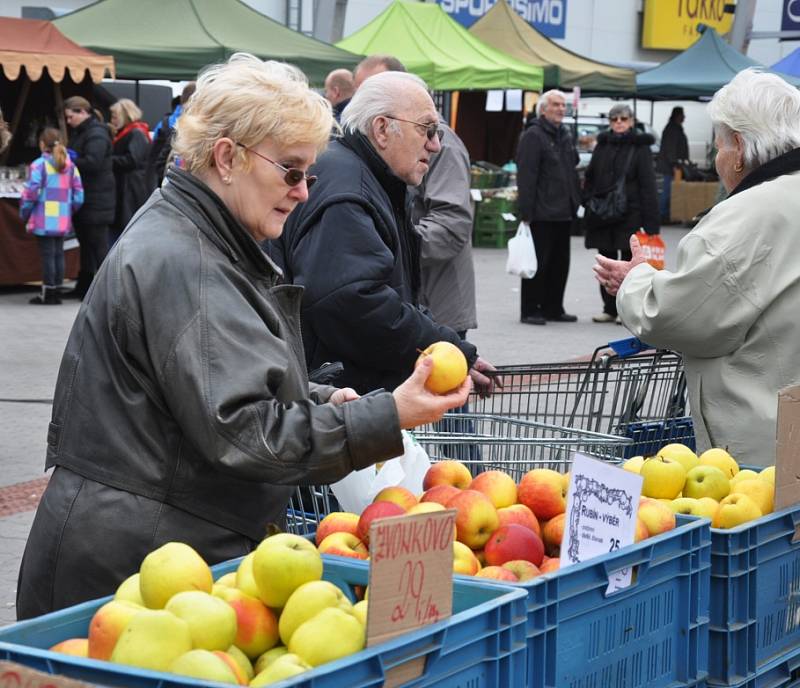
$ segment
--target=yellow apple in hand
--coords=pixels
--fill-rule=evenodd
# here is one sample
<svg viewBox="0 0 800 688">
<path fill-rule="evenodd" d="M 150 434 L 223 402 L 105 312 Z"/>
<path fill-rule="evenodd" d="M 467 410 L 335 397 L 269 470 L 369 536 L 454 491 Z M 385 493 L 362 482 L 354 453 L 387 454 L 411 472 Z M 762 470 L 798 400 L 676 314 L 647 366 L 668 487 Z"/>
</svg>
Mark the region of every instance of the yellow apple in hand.
<svg viewBox="0 0 800 688">
<path fill-rule="evenodd" d="M 327 607 L 300 625 L 292 634 L 289 646 L 289 652 L 297 655 L 314 667 L 355 653 L 363 649 L 365 644 L 365 628 L 352 611 L 345 611 L 337 607 Z"/>
<path fill-rule="evenodd" d="M 464 381 L 468 374 L 468 366 L 466 358 L 458 347 L 448 341 L 441 341 L 430 345 L 421 353 L 416 365 L 425 357 L 431 357 L 433 361 L 433 366 L 429 377 L 425 384 L 426 388 L 435 394 L 444 394 L 458 388 Z"/>
<path fill-rule="evenodd" d="M 761 517 L 762 513 L 756 503 L 746 495 L 738 493 L 734 493 L 724 498 L 721 502 L 718 510 L 712 522 L 712 527 L 724 529 L 729 529 L 750 521 Z"/>
<path fill-rule="evenodd" d="M 179 542 L 169 542 L 148 554 L 143 561 L 140 568 L 140 592 L 145 605 L 152 609 L 162 609 L 173 595 L 179 592 L 194 590 L 210 593 L 213 585 L 213 578 L 209 566 L 195 550 L 187 544 Z"/>
<path fill-rule="evenodd" d="M 724 473 L 718 468 L 714 466 L 701 464 L 690 470 L 687 474 L 682 496 L 698 499 L 704 497 L 709 497 L 717 501 L 723 500 L 730 492 L 730 482 Z"/>
<path fill-rule="evenodd" d="M 714 466 L 722 470 L 726 477 L 730 480 L 739 472 L 739 466 L 733 457 L 725 450 L 721 448 L 712 448 L 702 453 L 699 457 L 699 463 L 702 465 L 709 465 Z"/>
<path fill-rule="evenodd" d="M 641 468 L 640 473 L 643 479 L 642 494 L 647 497 L 672 500 L 676 498 L 683 488 L 686 477 L 686 471 L 678 460 L 657 456 L 646 460 Z"/>
<path fill-rule="evenodd" d="M 685 445 L 678 443 L 674 443 L 663 446 L 656 454 L 657 457 L 669 458 L 678 461 L 684 468 L 686 473 L 692 468 L 699 465 L 699 459 L 695 452 Z"/>
</svg>

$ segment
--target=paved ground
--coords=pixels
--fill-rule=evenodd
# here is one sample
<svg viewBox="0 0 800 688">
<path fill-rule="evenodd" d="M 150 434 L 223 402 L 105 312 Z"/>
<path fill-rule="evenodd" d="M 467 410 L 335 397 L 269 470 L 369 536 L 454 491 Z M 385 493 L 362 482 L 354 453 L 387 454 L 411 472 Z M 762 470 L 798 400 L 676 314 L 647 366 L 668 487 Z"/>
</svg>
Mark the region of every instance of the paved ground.
<svg viewBox="0 0 800 688">
<path fill-rule="evenodd" d="M 33 307 L 27 301 L 36 290 L 21 288 L 2 288 L 0 292 L 0 626 L 15 620 L 14 604 L 18 567 L 35 508 L 46 481 L 43 471 L 46 430 L 50 415 L 50 401 L 62 352 L 78 307 L 73 301 L 59 307 Z M 475 254 L 479 328 L 469 335 L 485 358 L 495 363 L 531 363 L 566 360 L 591 353 L 597 346 L 626 335 L 622 327 L 612 324 L 593 324 L 590 317 L 601 310 L 599 292 L 591 272 L 594 253 L 584 249 L 582 238 L 572 237 L 572 264 L 565 305 L 568 311 L 580 317 L 578 323 L 532 326 L 519 324 L 519 280 L 505 273 L 506 250 L 476 249 Z M 663 233 L 667 244 L 667 268 L 674 261 L 676 245 L 687 229 L 669 228 Z"/>
</svg>

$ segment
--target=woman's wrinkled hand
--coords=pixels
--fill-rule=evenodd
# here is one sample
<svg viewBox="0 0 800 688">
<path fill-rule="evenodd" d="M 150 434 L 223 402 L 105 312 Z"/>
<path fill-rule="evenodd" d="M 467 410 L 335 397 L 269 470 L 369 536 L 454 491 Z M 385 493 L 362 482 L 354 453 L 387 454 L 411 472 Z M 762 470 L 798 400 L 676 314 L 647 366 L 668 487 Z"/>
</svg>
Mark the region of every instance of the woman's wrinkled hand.
<svg viewBox="0 0 800 688">
<path fill-rule="evenodd" d="M 631 261 L 622 261 L 610 259 L 600 255 L 596 255 L 596 263 L 592 268 L 598 281 L 611 296 L 616 295 L 623 281 L 632 268 L 646 261 L 643 250 L 638 239 L 635 234 L 630 237 L 630 245 L 632 256 Z"/>
<path fill-rule="evenodd" d="M 449 410 L 463 406 L 466 402 L 472 387 L 472 380 L 468 375 L 459 388 L 449 393 L 436 395 L 430 391 L 424 386 L 432 370 L 433 362 L 430 357 L 423 357 L 412 374 L 407 380 L 394 390 L 393 395 L 397 408 L 401 429 L 408 429 L 421 425 L 437 421 Z"/>
</svg>

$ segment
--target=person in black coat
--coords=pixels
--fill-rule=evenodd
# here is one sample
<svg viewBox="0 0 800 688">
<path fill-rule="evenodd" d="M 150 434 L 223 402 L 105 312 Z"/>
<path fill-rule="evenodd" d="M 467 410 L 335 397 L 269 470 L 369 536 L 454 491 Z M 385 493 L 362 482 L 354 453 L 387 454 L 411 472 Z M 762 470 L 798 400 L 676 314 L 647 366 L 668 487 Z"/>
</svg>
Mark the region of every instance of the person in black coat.
<svg viewBox="0 0 800 688">
<path fill-rule="evenodd" d="M 112 142 L 108 127 L 96 118 L 88 101 L 81 96 L 73 96 L 64 101 L 66 123 L 72 130 L 68 145 L 73 153 L 73 159 L 80 172 L 84 188 L 84 204 L 72 219 L 80 249 L 80 269 L 76 287 L 63 296 L 83 299 L 108 250 L 108 229 L 114 219 L 115 203 L 115 182 L 112 170 Z"/>
<path fill-rule="evenodd" d="M 670 118 L 663 130 L 657 162 L 657 171 L 663 175 L 663 186 L 660 209 L 662 221 L 668 221 L 670 217 L 671 186 L 675 167 L 678 161 L 689 160 L 688 140 L 682 125 L 685 119 L 683 107 L 677 106 L 672 109 Z"/>
<path fill-rule="evenodd" d="M 302 331 L 307 366 L 311 372 L 328 362 L 342 362 L 344 371 L 334 384 L 351 387 L 362 394 L 381 388 L 392 390 L 410 373 L 421 350 L 438 341 L 447 340 L 464 352 L 474 382 L 485 392 L 491 391 L 491 382 L 481 371 L 493 368 L 478 356 L 475 346 L 461 338 L 453 329 L 435 322 L 430 313 L 420 307 L 420 239 L 411 222 L 406 185 L 419 186 L 440 143 L 439 116 L 422 80 L 409 73 L 386 71 L 366 79 L 342 114 L 343 137 L 334 141 L 311 169 L 318 179 L 307 200 L 288 217 L 282 238 L 263 247 L 284 270 L 287 281 L 303 286 Z"/>
<path fill-rule="evenodd" d="M 150 143 L 150 135 L 148 125 L 141 121 L 142 112 L 134 102 L 128 99 L 120 99 L 111 106 L 111 123 L 116 131 L 113 141 L 112 162 L 116 188 L 115 217 L 110 229 L 110 244 L 114 243 L 125 228 L 132 217 L 144 203 L 149 195 L 147 173 Z"/>
<path fill-rule="evenodd" d="M 562 122 L 566 109 L 565 95 L 561 91 L 551 90 L 542 94 L 538 106 L 538 117 L 529 120 L 519 142 L 516 156 L 519 209 L 522 221 L 530 224 L 538 261 L 538 270 L 533 279 L 521 279 L 521 323 L 543 325 L 548 321 L 573 322 L 578 318 L 565 312 L 563 301 L 570 263 L 570 229 L 580 201 L 578 176 L 576 169 L 579 159 L 573 138 Z"/>
<path fill-rule="evenodd" d="M 659 212 L 654 168 L 650 146 L 654 143 L 654 138 L 648 134 L 638 132 L 634 127 L 634 118 L 631 108 L 623 103 L 612 107 L 609 113 L 610 130 L 599 135 L 597 144 L 586 172 L 584 192 L 587 207 L 585 244 L 587 248 L 596 248 L 600 254 L 609 258 L 627 261 L 631 259 L 629 243 L 631 235 L 642 228 L 649 234 L 659 234 Z M 623 216 L 603 219 L 590 210 L 590 198 L 603 196 L 613 189 L 624 173 L 626 210 Z M 594 322 L 613 322 L 617 317 L 616 299 L 607 292 L 601 284 L 600 289 L 604 311 L 592 318 Z"/>
</svg>

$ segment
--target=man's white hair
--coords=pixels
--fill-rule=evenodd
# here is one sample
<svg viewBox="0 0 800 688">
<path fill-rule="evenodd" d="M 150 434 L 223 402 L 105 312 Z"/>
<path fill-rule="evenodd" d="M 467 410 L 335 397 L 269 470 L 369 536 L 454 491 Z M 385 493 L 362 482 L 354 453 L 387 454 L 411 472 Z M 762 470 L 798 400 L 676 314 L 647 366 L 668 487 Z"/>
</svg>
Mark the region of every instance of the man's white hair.
<svg viewBox="0 0 800 688">
<path fill-rule="evenodd" d="M 558 89 L 552 89 L 543 93 L 540 97 L 537 103 L 537 116 L 541 116 L 545 108 L 548 106 L 551 99 L 557 95 L 566 101 L 566 94 Z"/>
<path fill-rule="evenodd" d="M 427 86 L 421 78 L 413 74 L 405 72 L 388 71 L 376 74 L 366 79 L 357 91 L 341 115 L 341 123 L 344 130 L 351 133 L 358 131 L 367 136 L 371 129 L 372 123 L 377 116 L 395 114 L 407 101 L 407 89 L 414 84 L 427 92 Z"/>
<path fill-rule="evenodd" d="M 791 150 L 800 147 L 800 91 L 775 74 L 762 72 L 756 68 L 750 68 L 740 72 L 725 86 L 718 91 L 708 105 L 707 110 L 717 134 L 726 141 L 731 141 L 734 132 L 741 136 L 744 144 L 744 168 L 751 170 Z"/>
</svg>

